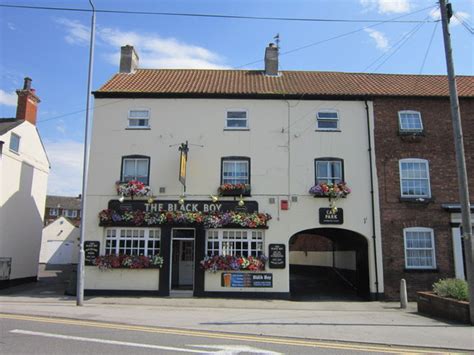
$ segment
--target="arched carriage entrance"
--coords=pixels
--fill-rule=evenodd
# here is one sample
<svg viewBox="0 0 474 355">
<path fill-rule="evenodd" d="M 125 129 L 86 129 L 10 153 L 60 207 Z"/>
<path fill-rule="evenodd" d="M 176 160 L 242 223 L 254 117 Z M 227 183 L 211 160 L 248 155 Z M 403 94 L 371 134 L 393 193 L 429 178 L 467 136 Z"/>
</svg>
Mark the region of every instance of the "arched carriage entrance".
<svg viewBox="0 0 474 355">
<path fill-rule="evenodd" d="M 349 230 L 334 228 L 317 228 L 299 232 L 292 236 L 289 241 L 290 263 L 290 290 L 292 299 L 315 299 L 325 300 L 348 299 L 369 300 L 369 286 L 368 244 L 366 238 L 359 234 Z"/>
</svg>

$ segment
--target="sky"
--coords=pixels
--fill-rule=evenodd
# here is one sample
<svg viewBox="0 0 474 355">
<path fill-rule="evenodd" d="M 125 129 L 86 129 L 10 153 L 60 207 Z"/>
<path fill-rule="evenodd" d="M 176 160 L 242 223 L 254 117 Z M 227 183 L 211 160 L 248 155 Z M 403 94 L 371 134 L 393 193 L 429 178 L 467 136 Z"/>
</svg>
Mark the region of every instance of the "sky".
<svg viewBox="0 0 474 355">
<path fill-rule="evenodd" d="M 249 20 L 221 18 L 98 13 L 96 21 L 96 37 L 93 71 L 93 90 L 97 89 L 118 71 L 120 46 L 127 44 L 135 46 L 140 58 L 140 68 L 169 68 L 262 69 L 264 50 L 278 32 L 280 36 L 280 70 L 297 70 L 418 74 L 446 74 L 446 68 L 441 26 L 435 1 L 417 0 L 159 0 L 93 0 L 96 9 L 252 16 L 386 21 L 397 18 L 401 20 L 427 20 L 427 23 L 381 23 Z M 15 91 L 23 86 L 23 77 L 32 77 L 32 86 L 41 100 L 37 124 L 51 162 L 51 173 L 49 177 L 48 194 L 73 196 L 81 192 L 83 151 L 91 13 L 81 12 L 4 8 L 0 7 L 0 117 L 15 117 L 17 97 Z M 456 75 L 474 75 L 474 38 L 466 26 L 472 28 L 474 21 L 474 0 L 452 0 L 455 16 L 450 24 Z M 0 0 L 0 4 L 43 6 L 90 9 L 88 0 Z"/>
</svg>

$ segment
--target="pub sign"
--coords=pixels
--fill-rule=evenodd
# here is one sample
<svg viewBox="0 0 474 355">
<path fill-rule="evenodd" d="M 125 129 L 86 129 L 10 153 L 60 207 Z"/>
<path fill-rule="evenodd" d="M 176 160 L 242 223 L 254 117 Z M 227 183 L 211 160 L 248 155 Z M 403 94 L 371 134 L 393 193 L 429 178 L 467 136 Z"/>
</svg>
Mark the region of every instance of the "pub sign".
<svg viewBox="0 0 474 355">
<path fill-rule="evenodd" d="M 336 211 L 335 211 L 331 208 L 320 208 L 319 211 L 319 223 L 322 224 L 343 224 L 343 209 L 338 207 Z"/>
</svg>

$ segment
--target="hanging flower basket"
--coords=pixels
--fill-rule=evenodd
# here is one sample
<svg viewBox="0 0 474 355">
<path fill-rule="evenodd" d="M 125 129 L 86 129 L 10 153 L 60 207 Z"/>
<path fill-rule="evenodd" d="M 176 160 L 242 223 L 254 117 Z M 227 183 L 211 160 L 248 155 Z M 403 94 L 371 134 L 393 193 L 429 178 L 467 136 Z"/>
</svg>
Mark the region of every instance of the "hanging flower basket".
<svg viewBox="0 0 474 355">
<path fill-rule="evenodd" d="M 250 184 L 233 184 L 225 183 L 227 184 L 222 184 L 218 189 L 218 194 L 221 196 L 250 196 L 251 189 Z"/>
<path fill-rule="evenodd" d="M 268 258 L 263 255 L 256 257 L 251 256 L 247 257 L 236 256 L 226 255 L 216 255 L 214 256 L 208 256 L 201 260 L 200 263 L 201 268 L 205 270 L 210 272 L 225 271 L 237 271 L 241 270 L 256 271 L 265 271 L 265 264 Z"/>
<path fill-rule="evenodd" d="M 136 255 L 103 255 L 95 258 L 94 263 L 95 266 L 102 270 L 125 268 L 132 269 L 160 268 L 162 267 L 163 263 L 163 257 L 156 255 L 152 256 Z"/>
<path fill-rule="evenodd" d="M 130 197 L 133 199 L 134 196 L 141 197 L 149 195 L 152 189 L 147 185 L 137 180 L 132 180 L 124 183 L 116 182 L 116 188 L 118 196 Z"/>
<path fill-rule="evenodd" d="M 118 225 L 123 226 L 154 226 L 166 224 L 181 225 L 203 225 L 207 228 L 234 227 L 239 228 L 266 228 L 267 223 L 271 218 L 270 214 L 256 212 L 252 213 L 238 212 L 213 213 L 193 212 L 166 212 L 162 211 L 154 212 L 147 212 L 139 210 L 129 211 L 117 211 L 110 209 L 106 209 L 99 212 L 99 225 L 104 226 Z"/>
</svg>

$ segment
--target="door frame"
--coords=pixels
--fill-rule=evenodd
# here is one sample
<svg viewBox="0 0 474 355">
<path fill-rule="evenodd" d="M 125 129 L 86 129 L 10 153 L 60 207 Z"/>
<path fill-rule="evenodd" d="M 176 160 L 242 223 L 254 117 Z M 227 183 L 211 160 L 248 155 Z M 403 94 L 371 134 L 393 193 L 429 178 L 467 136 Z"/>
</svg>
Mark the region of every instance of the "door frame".
<svg viewBox="0 0 474 355">
<path fill-rule="evenodd" d="M 193 241 L 193 263 L 192 284 L 192 290 L 194 293 L 195 283 L 195 270 L 194 270 L 196 258 L 196 228 L 186 227 L 181 228 L 179 227 L 175 227 L 171 229 L 170 242 L 170 259 L 169 282 L 169 291 L 173 290 L 172 285 L 173 258 L 173 241 L 178 240 Z M 193 238 L 188 238 L 182 237 L 174 238 L 174 230 L 193 230 Z"/>
</svg>

